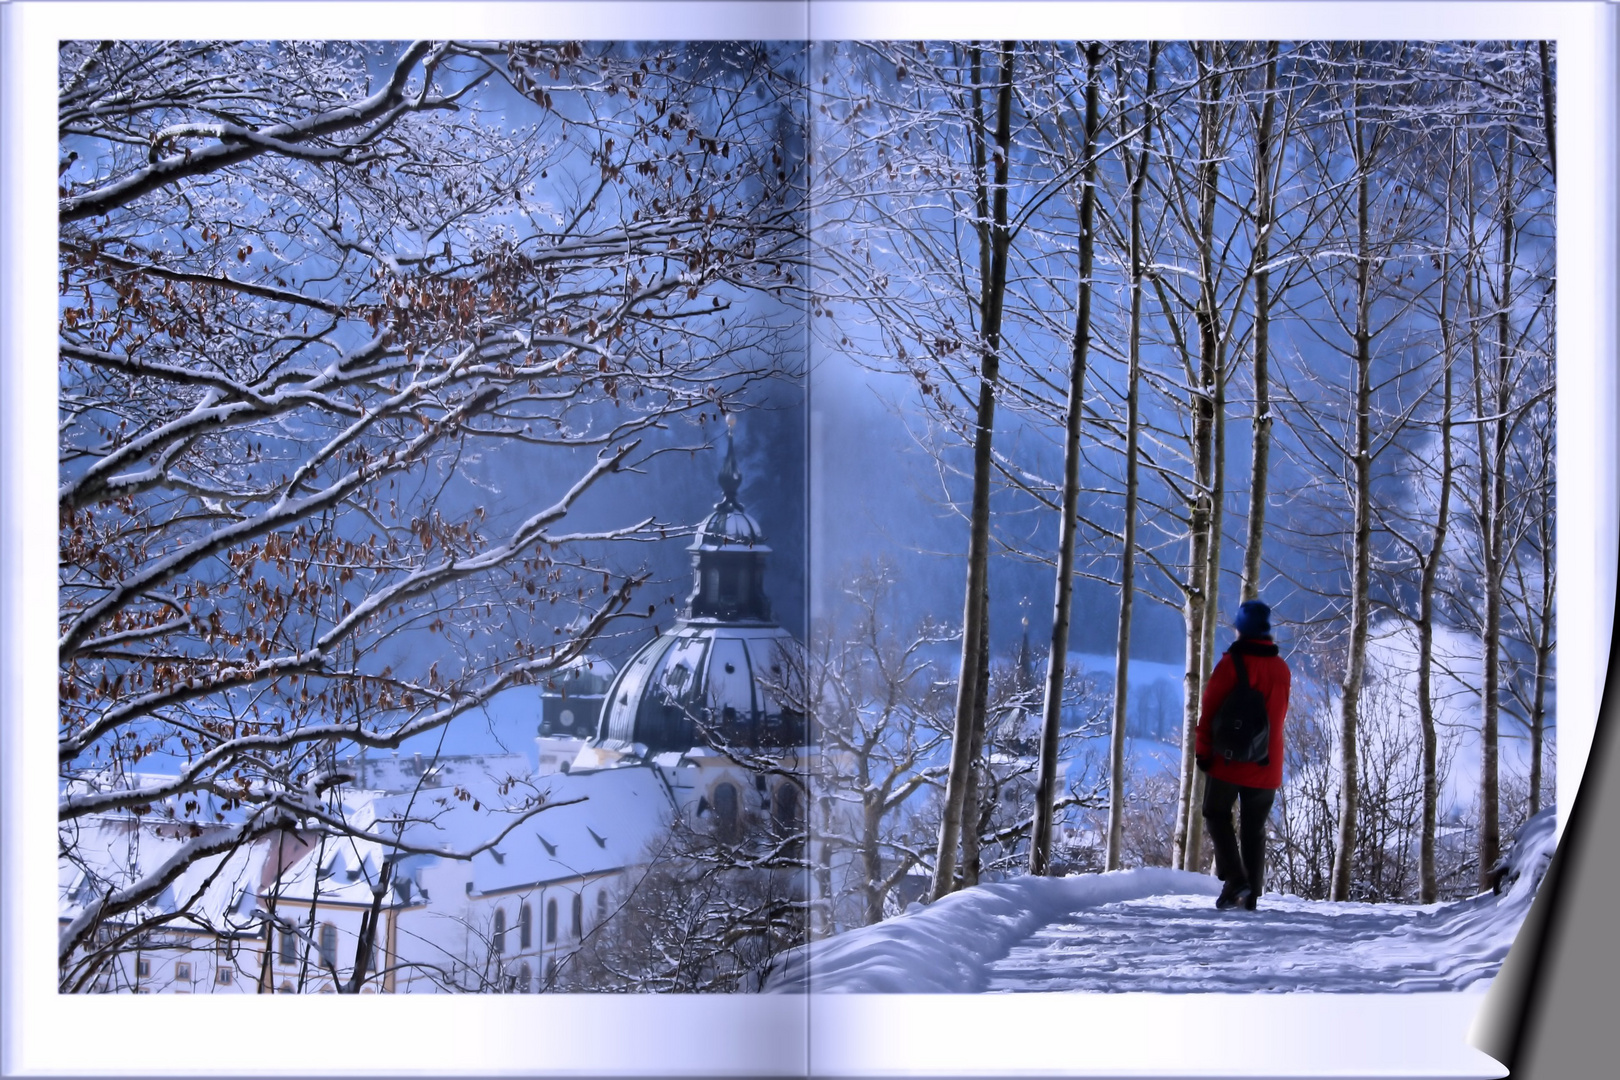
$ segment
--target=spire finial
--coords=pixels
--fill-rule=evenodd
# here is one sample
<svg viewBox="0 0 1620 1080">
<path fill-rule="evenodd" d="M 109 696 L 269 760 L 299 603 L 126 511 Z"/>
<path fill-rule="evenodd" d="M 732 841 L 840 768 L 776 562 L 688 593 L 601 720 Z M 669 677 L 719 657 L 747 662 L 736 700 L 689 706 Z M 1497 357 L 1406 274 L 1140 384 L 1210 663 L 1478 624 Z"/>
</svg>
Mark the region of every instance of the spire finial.
<svg viewBox="0 0 1620 1080">
<path fill-rule="evenodd" d="M 719 507 L 731 509 L 741 509 L 741 504 L 736 500 L 742 477 L 735 453 L 734 436 L 736 417 L 734 413 L 728 413 L 726 418 L 727 424 L 727 444 L 726 454 L 718 478 L 718 482 L 724 497 Z"/>
</svg>

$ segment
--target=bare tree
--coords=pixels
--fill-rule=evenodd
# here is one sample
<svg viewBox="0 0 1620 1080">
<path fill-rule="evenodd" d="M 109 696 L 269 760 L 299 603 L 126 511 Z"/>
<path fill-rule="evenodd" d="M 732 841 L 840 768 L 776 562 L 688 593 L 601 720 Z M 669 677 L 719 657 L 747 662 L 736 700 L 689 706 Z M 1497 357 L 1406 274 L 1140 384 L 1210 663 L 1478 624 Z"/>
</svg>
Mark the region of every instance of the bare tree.
<svg viewBox="0 0 1620 1080">
<path fill-rule="evenodd" d="M 1264 85 L 1255 123 L 1253 172 L 1255 229 L 1253 250 L 1254 272 L 1253 384 L 1254 394 L 1247 522 L 1240 598 L 1246 602 L 1259 597 L 1270 466 L 1272 416 L 1270 400 L 1270 328 L 1272 304 L 1270 263 L 1272 232 L 1277 218 L 1276 173 L 1280 155 L 1277 144 L 1276 110 L 1278 91 L 1278 43 L 1267 44 Z"/>
<path fill-rule="evenodd" d="M 972 765 L 979 725 L 974 722 L 980 683 L 988 666 L 986 657 L 991 458 L 1009 239 L 1008 206 L 1014 59 L 1014 42 L 1002 42 L 995 98 L 995 127 L 991 128 L 985 114 L 980 87 L 981 50 L 976 46 L 970 48 L 973 108 L 973 140 L 976 213 L 981 259 L 980 335 L 983 345 L 974 442 L 972 506 L 970 511 L 966 594 L 951 766 L 945 794 L 945 808 L 936 855 L 932 896 L 936 899 L 954 890 L 960 838 Z"/>
<path fill-rule="evenodd" d="M 1079 182 L 1083 185 L 1079 215 L 1078 298 L 1065 420 L 1064 471 L 1053 620 L 1042 714 L 1040 753 L 1029 867 L 1032 874 L 1047 874 L 1050 863 L 1064 673 L 1067 665 L 1080 482 L 1080 443 L 1086 367 L 1091 335 L 1091 298 L 1095 240 L 1096 167 L 1097 137 L 1101 123 L 1099 96 L 1101 45 L 1093 41 L 1086 48 L 1084 165 Z M 1125 534 L 1128 560 L 1132 525 L 1128 519 Z M 1128 575 L 1122 587 L 1127 597 L 1131 590 Z M 1122 617 L 1128 644 L 1128 615 Z"/>
<path fill-rule="evenodd" d="M 819 633 L 810 650 L 789 666 L 788 686 L 801 688 L 789 698 L 802 701 L 805 714 L 815 716 L 819 764 L 812 781 L 815 791 L 827 806 L 816 837 L 829 866 L 819 903 L 827 907 L 826 927 L 880 922 L 900 884 L 929 862 L 923 834 L 914 821 L 922 796 L 939 789 L 947 769 L 933 763 L 949 732 L 950 682 L 940 676 L 928 654 L 954 636 L 926 621 L 908 634 L 896 627 L 893 568 L 880 564 L 856 572 L 847 591 L 853 617 L 835 633 Z M 838 908 L 837 896 L 854 894 L 854 909 Z"/>
<path fill-rule="evenodd" d="M 800 854 L 805 846 L 805 818 L 786 822 L 763 806 L 741 810 L 736 821 L 723 820 L 712 812 L 694 821 L 678 814 L 646 855 L 644 867 L 633 874 L 606 919 L 584 936 L 581 946 L 546 971 L 541 989 L 608 992 L 709 993 L 755 992 L 761 988 L 777 957 L 807 941 L 805 882 Z"/>
<path fill-rule="evenodd" d="M 1126 770 L 1125 752 L 1131 632 L 1136 588 L 1136 537 L 1139 495 L 1140 392 L 1142 377 L 1142 334 L 1144 278 L 1147 273 L 1142 201 L 1149 168 L 1154 123 L 1153 110 L 1157 75 L 1158 43 L 1148 44 L 1146 85 L 1143 98 L 1140 147 L 1133 167 L 1127 154 L 1130 303 L 1127 344 L 1124 518 L 1122 533 L 1120 597 L 1115 653 L 1112 726 L 1110 742 L 1110 802 L 1105 867 L 1110 870 L 1122 867 L 1125 826 Z"/>
</svg>

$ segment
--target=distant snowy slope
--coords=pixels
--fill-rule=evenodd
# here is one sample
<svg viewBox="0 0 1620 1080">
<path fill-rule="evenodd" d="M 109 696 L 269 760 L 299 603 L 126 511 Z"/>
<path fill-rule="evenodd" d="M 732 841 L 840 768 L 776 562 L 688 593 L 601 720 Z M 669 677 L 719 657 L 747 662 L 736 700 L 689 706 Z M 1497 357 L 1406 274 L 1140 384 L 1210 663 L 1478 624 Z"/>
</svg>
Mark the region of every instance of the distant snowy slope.
<svg viewBox="0 0 1620 1080">
<path fill-rule="evenodd" d="M 1554 817 L 1548 810 L 1527 823 L 1505 862 L 1502 891 L 1447 905 L 1424 907 L 1323 902 L 1267 895 L 1258 912 L 1215 911 L 1210 899 L 1219 889 L 1212 877 L 1156 868 L 1049 879 L 1027 877 L 963 890 L 929 907 L 796 950 L 766 984 L 770 991 L 922 993 L 1057 990 L 1162 992 L 1288 990 L 1346 992 L 1458 990 L 1495 975 L 1528 909 L 1552 853 Z"/>
</svg>

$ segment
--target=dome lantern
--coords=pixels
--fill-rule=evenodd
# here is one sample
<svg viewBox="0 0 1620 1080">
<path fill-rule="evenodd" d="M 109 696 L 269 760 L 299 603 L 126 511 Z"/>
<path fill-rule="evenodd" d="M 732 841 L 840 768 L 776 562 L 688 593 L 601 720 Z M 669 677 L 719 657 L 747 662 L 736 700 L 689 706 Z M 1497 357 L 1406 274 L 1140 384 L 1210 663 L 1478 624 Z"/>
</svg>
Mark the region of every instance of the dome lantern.
<svg viewBox="0 0 1620 1080">
<path fill-rule="evenodd" d="M 743 477 L 734 451 L 734 414 L 729 416 L 725 459 L 717 478 L 723 496 L 697 531 L 689 550 L 692 554 L 694 577 L 692 590 L 687 599 L 687 618 L 691 620 L 714 620 L 771 624 L 773 620 L 770 603 L 764 592 L 764 570 L 770 549 L 760 528 L 737 498 Z"/>
</svg>

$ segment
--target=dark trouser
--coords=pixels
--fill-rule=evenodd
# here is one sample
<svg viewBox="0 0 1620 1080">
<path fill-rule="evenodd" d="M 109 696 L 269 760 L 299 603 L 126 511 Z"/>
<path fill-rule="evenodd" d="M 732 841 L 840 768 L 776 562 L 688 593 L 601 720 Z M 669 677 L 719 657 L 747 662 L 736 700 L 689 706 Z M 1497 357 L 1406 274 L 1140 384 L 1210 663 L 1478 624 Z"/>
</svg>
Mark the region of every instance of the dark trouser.
<svg viewBox="0 0 1620 1080">
<path fill-rule="evenodd" d="M 1244 884 L 1257 896 L 1263 892 L 1266 821 L 1276 793 L 1270 789 L 1242 786 L 1207 775 L 1202 812 L 1215 854 L 1217 876 L 1223 881 L 1241 888 Z M 1241 846 L 1234 831 L 1233 814 L 1234 802 L 1241 806 Z"/>
</svg>

